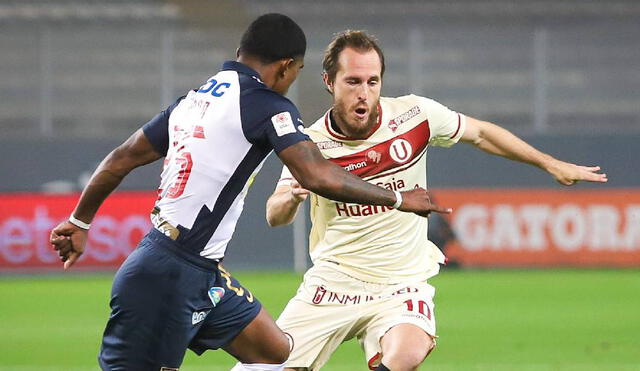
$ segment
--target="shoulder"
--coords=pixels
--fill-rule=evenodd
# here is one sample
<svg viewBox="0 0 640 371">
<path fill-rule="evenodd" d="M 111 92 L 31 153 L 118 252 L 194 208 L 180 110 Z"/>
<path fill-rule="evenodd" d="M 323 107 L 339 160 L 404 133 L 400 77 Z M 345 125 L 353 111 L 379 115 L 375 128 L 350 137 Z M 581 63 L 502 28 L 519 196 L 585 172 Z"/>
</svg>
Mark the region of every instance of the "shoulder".
<svg viewBox="0 0 640 371">
<path fill-rule="evenodd" d="M 327 138 L 331 139 L 331 135 L 329 133 L 327 129 L 327 116 L 330 111 L 327 111 L 313 123 L 309 126 L 305 128 L 304 132 L 315 142 L 319 142 L 323 141 L 328 140 Z"/>
</svg>

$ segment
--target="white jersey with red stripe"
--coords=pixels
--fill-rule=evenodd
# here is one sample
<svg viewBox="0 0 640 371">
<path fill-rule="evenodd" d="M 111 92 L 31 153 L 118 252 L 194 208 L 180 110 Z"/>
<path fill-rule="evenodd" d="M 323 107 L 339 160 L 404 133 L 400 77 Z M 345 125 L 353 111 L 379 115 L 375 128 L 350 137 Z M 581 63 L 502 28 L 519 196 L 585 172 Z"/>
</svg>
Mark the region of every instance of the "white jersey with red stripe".
<svg viewBox="0 0 640 371">
<path fill-rule="evenodd" d="M 310 254 L 314 265 L 328 264 L 340 271 L 363 281 L 392 284 L 398 282 L 421 281 L 438 274 L 440 264 L 444 263 L 444 255 L 427 237 L 428 219 L 412 213 L 401 212 L 390 207 L 353 204 L 335 201 L 314 194 L 310 196 L 312 228 L 309 239 Z M 394 98 L 381 97 L 380 101 L 377 128 L 366 140 L 351 140 L 338 133 L 331 126 L 331 110 L 304 131 L 318 146 L 324 157 L 369 182 L 391 190 L 405 191 L 417 187 L 427 188 L 426 165 L 426 153 L 429 145 L 448 147 L 457 142 L 465 131 L 465 117 L 430 99 L 413 95 Z M 285 166 L 278 185 L 289 185 L 293 176 Z"/>
</svg>

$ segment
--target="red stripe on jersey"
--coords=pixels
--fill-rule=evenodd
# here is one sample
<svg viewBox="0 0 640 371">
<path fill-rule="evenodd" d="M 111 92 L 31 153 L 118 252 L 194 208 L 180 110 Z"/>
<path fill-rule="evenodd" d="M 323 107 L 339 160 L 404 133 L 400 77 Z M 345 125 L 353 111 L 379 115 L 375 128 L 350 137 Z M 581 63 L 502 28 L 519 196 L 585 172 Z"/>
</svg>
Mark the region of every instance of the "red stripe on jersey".
<svg viewBox="0 0 640 371">
<path fill-rule="evenodd" d="M 407 132 L 380 143 L 362 151 L 329 160 L 358 176 L 363 178 L 368 177 L 399 167 L 407 165 L 422 155 L 428 144 L 430 136 L 430 130 L 428 121 L 426 120 L 414 128 Z"/>
<path fill-rule="evenodd" d="M 356 140 L 340 134 L 335 131 L 330 124 L 330 110 L 325 115 L 325 124 L 326 128 L 330 135 L 338 139 L 343 140 Z M 376 132 L 380 126 L 382 121 L 382 109 L 379 103 L 377 107 L 378 111 L 378 120 L 375 127 L 373 129 L 369 134 L 366 139 Z"/>
</svg>

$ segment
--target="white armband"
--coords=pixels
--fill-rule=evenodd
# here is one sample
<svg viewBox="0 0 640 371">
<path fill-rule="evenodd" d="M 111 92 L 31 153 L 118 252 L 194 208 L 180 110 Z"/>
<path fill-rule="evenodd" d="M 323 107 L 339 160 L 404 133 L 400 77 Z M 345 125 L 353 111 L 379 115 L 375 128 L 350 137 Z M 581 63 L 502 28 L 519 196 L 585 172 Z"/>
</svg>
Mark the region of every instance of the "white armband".
<svg viewBox="0 0 640 371">
<path fill-rule="evenodd" d="M 74 217 L 73 215 L 74 214 L 70 215 L 68 220 L 69 220 L 70 223 L 80 228 L 85 230 L 89 230 L 91 225 L 90 223 L 86 223 Z"/>
<path fill-rule="evenodd" d="M 395 190 L 393 191 L 396 197 L 396 201 L 392 207 L 396 209 L 398 209 L 402 204 L 403 200 L 402 196 L 400 192 Z"/>
</svg>

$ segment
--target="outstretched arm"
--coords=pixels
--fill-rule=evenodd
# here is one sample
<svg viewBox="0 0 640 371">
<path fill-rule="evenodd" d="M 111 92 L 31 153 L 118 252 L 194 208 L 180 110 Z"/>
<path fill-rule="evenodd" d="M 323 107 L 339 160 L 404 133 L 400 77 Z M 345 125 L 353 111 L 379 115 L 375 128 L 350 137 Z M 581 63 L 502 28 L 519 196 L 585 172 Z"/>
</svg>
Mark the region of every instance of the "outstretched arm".
<svg viewBox="0 0 640 371">
<path fill-rule="evenodd" d="M 335 164 L 323 158 L 315 144 L 309 141 L 303 141 L 290 146 L 280 152 L 279 157 L 288 168 L 303 188 L 326 198 L 338 201 L 353 203 L 389 206 L 393 206 L 397 200 L 394 192 L 366 182 Z M 412 212 L 425 217 L 431 212 L 451 213 L 450 209 L 431 204 L 427 190 L 418 188 L 408 191 L 401 192 L 402 201 L 398 209 L 401 211 Z"/>
<path fill-rule="evenodd" d="M 100 206 L 111 192 L 116 188 L 131 170 L 154 161 L 162 157 L 152 146 L 141 129 L 136 132 L 122 144 L 105 157 L 93 174 L 82 194 L 71 216 L 83 223 L 90 224 Z M 64 263 L 64 269 L 69 268 L 82 254 L 85 248 L 88 230 L 82 228 L 66 220 L 53 229 L 50 236 L 50 241 Z"/>
<path fill-rule="evenodd" d="M 501 156 L 509 159 L 526 163 L 536 166 L 546 171 L 553 176 L 556 181 L 564 185 L 572 185 L 579 181 L 602 182 L 607 182 L 607 175 L 599 172 L 600 166 L 581 166 L 559 160 L 534 148 L 507 130 L 489 122 L 482 121 L 466 116 L 466 129 L 460 140 L 473 144 L 473 145 L 488 153 Z"/>
</svg>

